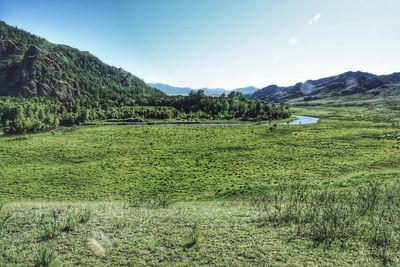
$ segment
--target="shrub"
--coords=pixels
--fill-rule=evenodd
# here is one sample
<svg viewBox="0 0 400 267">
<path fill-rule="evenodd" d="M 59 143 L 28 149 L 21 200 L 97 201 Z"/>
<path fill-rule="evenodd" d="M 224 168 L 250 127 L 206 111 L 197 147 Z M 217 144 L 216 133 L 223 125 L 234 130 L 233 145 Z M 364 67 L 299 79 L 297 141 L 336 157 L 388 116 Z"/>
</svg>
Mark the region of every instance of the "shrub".
<svg viewBox="0 0 400 267">
<path fill-rule="evenodd" d="M 323 244 L 327 247 L 330 247 L 334 241 L 339 241 L 342 246 L 355 234 L 355 228 L 356 218 L 354 214 L 355 209 L 350 200 L 347 193 L 331 191 L 322 191 L 312 195 L 306 221 L 309 221 L 306 234 L 317 244 Z"/>
<path fill-rule="evenodd" d="M 400 187 L 390 188 L 374 183 L 361 187 L 356 190 L 315 190 L 311 192 L 304 186 L 296 182 L 288 186 L 281 185 L 271 192 L 255 199 L 251 202 L 261 212 L 263 221 L 276 227 L 289 226 L 297 227 L 296 235 L 308 237 L 316 245 L 322 245 L 329 248 L 335 244 L 345 247 L 350 241 L 365 242 L 370 248 L 373 254 L 381 259 L 386 264 L 390 260 L 392 253 L 399 245 L 399 236 L 396 229 L 400 216 Z"/>
<path fill-rule="evenodd" d="M 397 223 L 393 219 L 391 212 L 387 210 L 383 209 L 378 214 L 373 216 L 370 222 L 367 240 L 371 248 L 373 254 L 378 257 L 382 259 L 385 264 L 389 261 L 390 257 L 390 253 L 395 247 L 396 240 L 395 237 L 395 231 L 393 225 Z"/>
<path fill-rule="evenodd" d="M 358 188 L 357 201 L 359 207 L 359 211 L 361 215 L 365 215 L 366 213 L 374 211 L 374 210 L 378 205 L 381 200 L 383 194 L 382 187 L 382 186 L 377 183 L 372 183 L 367 186 L 360 187 Z"/>
</svg>

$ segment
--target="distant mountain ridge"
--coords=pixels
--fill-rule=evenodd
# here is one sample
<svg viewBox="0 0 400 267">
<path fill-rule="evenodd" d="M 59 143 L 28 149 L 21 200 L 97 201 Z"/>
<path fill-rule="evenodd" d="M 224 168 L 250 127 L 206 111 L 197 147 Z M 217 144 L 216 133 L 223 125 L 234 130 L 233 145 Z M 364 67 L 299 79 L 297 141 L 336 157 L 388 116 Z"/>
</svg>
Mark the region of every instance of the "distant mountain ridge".
<svg viewBox="0 0 400 267">
<path fill-rule="evenodd" d="M 334 76 L 298 83 L 292 86 L 282 87 L 275 85 L 270 85 L 255 92 L 251 95 L 251 99 L 256 99 L 268 101 L 281 102 L 285 102 L 308 101 L 324 99 L 345 99 L 360 98 L 367 99 L 379 96 L 381 97 L 400 96 L 400 73 L 395 73 L 388 75 L 377 75 L 365 72 L 358 71 L 354 72 L 350 71 Z"/>
<path fill-rule="evenodd" d="M 233 91 L 242 93 L 242 94 L 246 95 L 250 95 L 260 89 L 253 86 L 238 88 L 233 90 L 229 90 L 221 88 L 200 88 L 196 89 L 187 87 L 177 87 L 166 84 L 160 83 L 148 83 L 148 85 L 161 91 L 169 95 L 187 95 L 192 91 L 204 90 L 205 95 L 210 96 L 219 96 L 223 94 L 223 93 L 228 94 Z"/>
<path fill-rule="evenodd" d="M 17 28 L 8 25 L 0 20 L 0 96 L 51 96 L 58 97 L 83 96 L 112 99 L 118 99 L 128 97 L 164 95 L 161 91 L 151 88 L 142 80 L 128 72 L 121 69 L 107 65 L 88 52 L 84 52 L 65 45 L 52 44 L 44 39 Z"/>
</svg>

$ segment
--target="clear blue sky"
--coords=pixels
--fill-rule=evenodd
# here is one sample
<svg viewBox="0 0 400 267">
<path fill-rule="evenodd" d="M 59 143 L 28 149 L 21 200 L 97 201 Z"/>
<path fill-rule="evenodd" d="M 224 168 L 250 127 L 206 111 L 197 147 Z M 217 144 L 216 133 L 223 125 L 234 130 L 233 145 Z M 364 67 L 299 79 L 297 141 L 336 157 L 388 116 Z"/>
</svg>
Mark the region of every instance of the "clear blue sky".
<svg viewBox="0 0 400 267">
<path fill-rule="evenodd" d="M 92 53 L 108 64 L 124 68 L 148 82 L 161 82 L 179 86 L 232 88 L 251 85 L 262 87 L 271 84 L 288 85 L 311 78 L 318 78 L 351 70 L 361 70 L 381 74 L 400 71 L 400 0 L 198 0 L 0 0 L 0 19 L 41 36 L 52 42 L 66 44 Z"/>
</svg>

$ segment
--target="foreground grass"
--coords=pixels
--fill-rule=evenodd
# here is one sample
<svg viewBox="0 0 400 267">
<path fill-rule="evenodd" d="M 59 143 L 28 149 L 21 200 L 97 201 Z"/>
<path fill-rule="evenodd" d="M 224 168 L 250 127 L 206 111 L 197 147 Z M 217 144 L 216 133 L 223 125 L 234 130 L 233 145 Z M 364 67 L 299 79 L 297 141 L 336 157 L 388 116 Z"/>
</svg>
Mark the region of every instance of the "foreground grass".
<svg viewBox="0 0 400 267">
<path fill-rule="evenodd" d="M 10 203 L 4 208 L 3 213 L 12 212 L 12 217 L 2 230 L 0 237 L 0 265 L 12 265 L 31 266 L 37 261 L 38 255 L 50 255 L 54 266 L 69 266 L 74 265 L 93 266 L 106 265 L 110 266 L 145 265 L 160 266 L 217 265 L 233 266 L 254 265 L 313 265 L 336 266 L 350 265 L 365 266 L 382 264 L 382 260 L 372 254 L 367 244 L 354 241 L 353 245 L 345 249 L 335 245 L 327 249 L 322 246 L 317 246 L 309 237 L 296 234 L 298 228 L 293 224 L 265 225 L 265 215 L 258 207 L 245 202 L 177 203 L 165 208 L 135 208 L 120 202 L 106 203 Z M 74 228 L 68 231 L 64 229 L 70 216 L 77 217 L 85 209 L 91 209 L 90 219 L 83 223 L 77 222 Z M 57 218 L 57 226 L 61 230 L 58 235 L 49 239 L 44 237 L 45 231 L 43 226 L 53 223 L 53 212 L 60 212 Z M 391 257 L 391 264 L 399 263 L 396 254 Z"/>
<path fill-rule="evenodd" d="M 116 126 L 84 127 L 31 135 L 0 137 L 0 161 L 1 177 L 0 198 L 4 200 L 52 200 L 56 201 L 77 200 L 122 200 L 133 195 L 156 195 L 163 194 L 178 201 L 215 200 L 249 197 L 273 189 L 281 182 L 297 179 L 305 181 L 313 187 L 348 187 L 377 180 L 394 184 L 398 183 L 400 171 L 398 167 L 400 160 L 399 127 L 394 116 L 380 112 L 372 114 L 360 111 L 316 110 L 307 110 L 308 114 L 322 116 L 317 125 L 301 125 L 295 126 L 279 125 L 277 129 L 271 132 L 268 126 L 258 125 L 197 127 L 193 126 L 146 126 L 142 127 Z M 358 117 L 355 121 L 351 114 Z"/>
</svg>

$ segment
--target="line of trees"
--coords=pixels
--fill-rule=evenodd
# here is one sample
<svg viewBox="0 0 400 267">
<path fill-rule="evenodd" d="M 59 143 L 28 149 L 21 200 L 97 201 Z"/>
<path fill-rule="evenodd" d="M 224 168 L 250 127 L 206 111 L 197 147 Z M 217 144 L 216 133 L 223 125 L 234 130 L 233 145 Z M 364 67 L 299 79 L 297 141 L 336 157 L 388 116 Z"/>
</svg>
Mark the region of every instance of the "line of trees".
<svg viewBox="0 0 400 267">
<path fill-rule="evenodd" d="M 230 119 L 253 120 L 267 120 L 284 119 L 290 117 L 288 106 L 284 104 L 274 104 L 270 105 L 260 101 L 249 101 L 242 94 L 234 92 L 220 97 L 207 97 L 202 91 L 193 92 L 188 96 L 176 96 L 123 98 L 116 100 L 98 99 L 86 97 L 55 98 L 43 97 L 26 98 L 10 97 L 0 97 L 0 126 L 5 133 L 20 133 L 41 131 L 56 128 L 60 126 L 71 126 L 92 121 L 117 120 L 134 120 L 157 119 L 161 120 L 176 119 L 188 120 L 193 119 Z"/>
<path fill-rule="evenodd" d="M 291 116 L 288 106 L 284 103 L 278 104 L 268 104 L 262 101 L 253 101 L 249 100 L 242 94 L 238 92 L 232 92 L 228 95 L 223 94 L 219 97 L 205 96 L 204 91 L 200 90 L 198 91 L 193 91 L 187 96 L 176 96 L 160 97 L 149 100 L 147 104 L 154 106 L 168 106 L 173 107 L 182 112 L 187 113 L 197 112 L 206 114 L 211 119 L 230 119 L 253 120 L 271 120 L 284 119 Z"/>
</svg>

